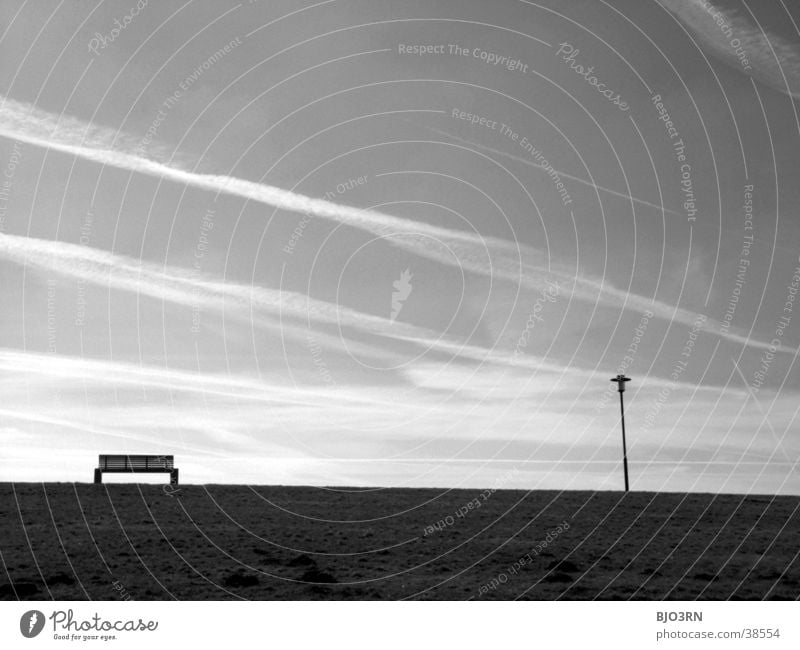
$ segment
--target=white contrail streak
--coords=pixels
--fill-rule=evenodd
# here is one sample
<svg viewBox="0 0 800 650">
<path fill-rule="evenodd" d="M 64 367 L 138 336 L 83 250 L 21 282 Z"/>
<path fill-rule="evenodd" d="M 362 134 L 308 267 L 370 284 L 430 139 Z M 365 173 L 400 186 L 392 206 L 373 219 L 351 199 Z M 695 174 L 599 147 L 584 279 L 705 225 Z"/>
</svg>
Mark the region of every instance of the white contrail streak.
<svg viewBox="0 0 800 650">
<path fill-rule="evenodd" d="M 541 171 L 547 173 L 546 168 L 530 159 L 473 142 L 440 129 L 416 123 L 406 119 L 407 123 L 411 124 L 469 146 L 517 161 Z M 570 179 L 593 189 L 642 205 L 679 216 L 685 216 L 681 213 L 666 208 L 662 205 L 655 204 L 612 189 L 601 186 L 576 176 L 554 169 L 559 176 Z"/>
<path fill-rule="evenodd" d="M 92 384 L 130 386 L 181 393 L 203 394 L 208 397 L 251 401 L 268 406 L 284 406 L 288 405 L 315 409 L 350 401 L 360 408 L 372 405 L 377 407 L 396 406 L 396 402 L 384 402 L 375 395 L 321 387 L 274 384 L 252 378 L 211 373 L 200 373 L 121 361 L 110 361 L 71 356 L 44 354 L 0 348 L 0 368 L 5 376 L 43 376 L 55 381 L 59 380 Z"/>
<path fill-rule="evenodd" d="M 10 409 L 0 409 L 0 416 L 5 420 L 20 421 L 45 425 L 74 430 L 84 434 L 90 434 L 112 438 L 118 438 L 130 442 L 138 442 L 153 446 L 160 447 L 165 444 L 165 440 L 150 436 L 144 436 L 136 433 L 111 430 L 85 422 L 74 421 L 61 417 L 53 417 L 29 411 L 22 411 Z M 207 456 L 224 457 L 224 454 L 205 448 L 169 441 L 169 448 L 190 451 Z"/>
<path fill-rule="evenodd" d="M 700 44 L 733 69 L 753 77 L 779 91 L 795 98 L 800 98 L 800 49 L 795 38 L 787 39 L 765 25 L 760 24 L 745 10 L 738 10 L 722 3 L 705 0 L 659 0 L 659 2 L 676 15 L 697 38 Z M 746 65 L 740 55 L 747 60 Z M 784 14 L 784 19 L 790 18 Z"/>
<path fill-rule="evenodd" d="M 276 329 L 290 337 L 305 339 L 308 330 L 276 322 L 278 316 L 352 328 L 403 343 L 407 343 L 452 357 L 458 357 L 486 363 L 563 373 L 563 366 L 546 362 L 529 355 L 519 358 L 509 354 L 448 340 L 434 331 L 368 314 L 292 292 L 223 282 L 183 269 L 140 262 L 131 258 L 81 245 L 9 235 L 0 233 L 0 257 L 47 272 L 54 272 L 103 286 L 124 290 L 186 306 L 198 306 L 205 310 L 223 313 L 250 324 L 256 317 L 259 325 Z M 342 341 L 315 331 L 314 338 L 342 347 Z M 364 346 L 362 353 L 385 357 L 385 352 Z M 353 352 L 358 344 L 347 343 L 347 349 Z M 262 316 L 272 317 L 265 321 Z"/>
<path fill-rule="evenodd" d="M 424 337 L 433 333 L 403 323 L 389 324 L 387 320 L 314 299 L 302 294 L 217 281 L 199 273 L 181 268 L 161 266 L 81 245 L 4 234 L 0 233 L 0 257 L 47 272 L 51 271 L 95 284 L 128 291 L 181 305 L 226 315 L 247 323 L 256 322 L 259 326 L 281 331 L 291 338 L 304 338 L 310 331 L 292 323 L 278 322 L 276 318 L 308 319 L 320 323 L 353 327 L 377 335 Z M 363 345 L 360 352 L 374 356 L 385 356 L 382 351 Z M 325 339 L 325 334 L 314 331 L 314 338 Z M 272 316 L 268 321 L 262 316 Z"/>
<path fill-rule="evenodd" d="M 194 173 L 130 153 L 136 150 L 133 137 L 97 127 L 71 117 L 60 117 L 25 104 L 0 96 L 0 135 L 118 168 L 167 179 L 211 192 L 228 194 L 281 209 L 303 213 L 330 220 L 382 237 L 388 237 L 391 243 L 416 255 L 487 277 L 500 278 L 534 290 L 544 290 L 548 279 L 571 285 L 571 298 L 592 304 L 643 311 L 650 310 L 659 318 L 692 327 L 697 316 L 692 312 L 618 289 L 601 278 L 574 275 L 568 268 L 549 265 L 545 254 L 528 246 L 493 237 L 485 237 L 372 211 L 312 198 L 276 187 L 227 176 Z M 768 344 L 730 333 L 723 338 L 757 349 L 770 349 Z M 117 150 L 114 146 L 122 146 L 127 150 Z M 787 348 L 780 352 L 794 353 Z"/>
</svg>

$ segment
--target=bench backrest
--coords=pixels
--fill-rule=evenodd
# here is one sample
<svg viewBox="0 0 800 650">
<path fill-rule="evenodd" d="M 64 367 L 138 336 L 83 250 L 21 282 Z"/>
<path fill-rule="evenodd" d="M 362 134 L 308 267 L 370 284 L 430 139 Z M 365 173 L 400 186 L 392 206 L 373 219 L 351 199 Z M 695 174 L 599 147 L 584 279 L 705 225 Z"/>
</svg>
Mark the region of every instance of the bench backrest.
<svg viewBox="0 0 800 650">
<path fill-rule="evenodd" d="M 109 469 L 174 469 L 174 456 L 170 455 L 99 455 L 99 468 L 104 470 Z"/>
</svg>

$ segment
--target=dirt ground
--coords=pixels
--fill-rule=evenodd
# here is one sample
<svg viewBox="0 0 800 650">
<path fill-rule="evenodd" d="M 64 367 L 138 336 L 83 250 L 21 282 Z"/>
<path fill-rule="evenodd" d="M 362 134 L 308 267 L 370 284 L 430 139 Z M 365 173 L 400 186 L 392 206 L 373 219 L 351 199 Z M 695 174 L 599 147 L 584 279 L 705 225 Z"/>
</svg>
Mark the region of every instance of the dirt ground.
<svg viewBox="0 0 800 650">
<path fill-rule="evenodd" d="M 238 599 L 798 599 L 800 595 L 800 497 L 649 493 L 398 489 L 363 489 L 210 485 L 184 485 L 174 492 L 159 485 L 0 483 L 0 599 L 91 599 L 95 600 Z"/>
</svg>

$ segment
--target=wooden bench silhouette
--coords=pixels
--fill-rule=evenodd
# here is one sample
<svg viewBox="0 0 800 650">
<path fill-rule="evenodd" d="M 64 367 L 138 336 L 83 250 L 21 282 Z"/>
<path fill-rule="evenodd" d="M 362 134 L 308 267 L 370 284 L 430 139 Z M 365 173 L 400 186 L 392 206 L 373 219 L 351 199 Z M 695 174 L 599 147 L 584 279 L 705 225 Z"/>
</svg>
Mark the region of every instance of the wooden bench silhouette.
<svg viewBox="0 0 800 650">
<path fill-rule="evenodd" d="M 178 469 L 174 467 L 174 456 L 168 455 L 100 455 L 98 466 L 94 472 L 94 484 L 102 483 L 102 473 L 170 473 L 170 484 L 178 485 Z"/>
</svg>

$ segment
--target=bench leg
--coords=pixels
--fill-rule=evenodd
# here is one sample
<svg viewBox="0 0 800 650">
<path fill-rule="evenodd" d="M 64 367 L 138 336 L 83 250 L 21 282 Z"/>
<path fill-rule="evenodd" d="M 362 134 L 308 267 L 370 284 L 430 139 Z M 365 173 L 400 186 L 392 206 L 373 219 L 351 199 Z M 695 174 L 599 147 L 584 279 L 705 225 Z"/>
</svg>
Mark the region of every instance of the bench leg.
<svg viewBox="0 0 800 650">
<path fill-rule="evenodd" d="M 94 473 L 94 484 L 98 484 L 102 483 L 102 472 L 99 468 L 95 468 Z"/>
<path fill-rule="evenodd" d="M 179 470 L 177 468 L 170 471 L 170 484 L 173 485 L 178 485 Z"/>
</svg>

